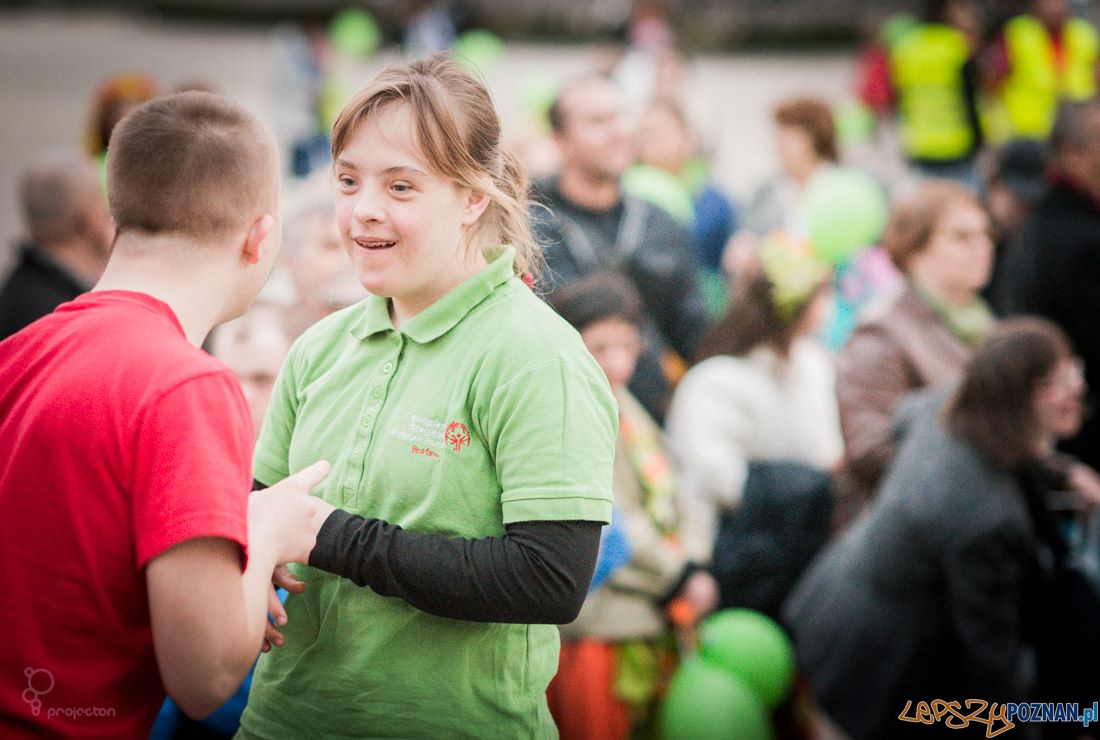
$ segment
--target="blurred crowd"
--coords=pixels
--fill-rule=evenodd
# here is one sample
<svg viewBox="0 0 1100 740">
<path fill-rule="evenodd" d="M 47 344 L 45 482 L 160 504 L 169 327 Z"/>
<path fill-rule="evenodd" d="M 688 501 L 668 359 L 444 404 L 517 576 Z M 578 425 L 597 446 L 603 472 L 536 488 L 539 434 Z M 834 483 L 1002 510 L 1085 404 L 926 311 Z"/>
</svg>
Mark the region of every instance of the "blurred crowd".
<svg viewBox="0 0 1100 740">
<path fill-rule="evenodd" d="M 921 17 L 896 17 L 883 22 L 858 56 L 855 114 L 814 96 L 783 101 L 773 113 L 775 174 L 742 200 L 716 186 L 706 140 L 691 116 L 705 101 L 690 99 L 690 73 L 664 3 L 639 2 L 621 47 L 602 46 L 589 71 L 533 101 L 529 125 L 511 138 L 531 177 L 531 217 L 544 257 L 533 286 L 577 329 L 620 402 L 620 426 L 614 477 L 615 512 L 592 590 L 576 622 L 561 627 L 563 648 L 549 703 L 564 738 L 650 736 L 662 696 L 701 619 L 720 608 L 749 608 L 777 620 L 790 634 L 801 676 L 769 716 L 777 733 L 793 737 L 894 738 L 938 729 L 897 721 L 908 700 L 1092 702 L 1098 693 L 1096 504 L 1100 502 L 1100 420 L 1088 415 L 1089 387 L 1100 387 L 1100 113 L 1097 30 L 1064 0 L 1036 0 L 989 15 L 973 0 L 931 0 Z M 259 430 L 276 376 L 293 340 L 315 321 L 365 296 L 347 261 L 335 223 L 326 134 L 342 101 L 326 76 L 327 56 L 347 49 L 347 37 L 283 30 L 280 37 L 300 65 L 297 92 L 309 110 L 297 138 L 287 143 L 282 262 L 248 314 L 218 329 L 205 346 L 238 374 Z M 132 107 L 163 92 L 157 80 L 126 73 L 105 82 L 93 95 L 84 148 L 45 153 L 22 174 L 19 189 L 25 229 L 16 267 L 0 291 L 0 339 L 93 286 L 111 248 L 113 230 L 101 183 L 112 128 Z M 413 3 L 404 40 L 411 54 L 460 43 L 444 4 Z M 202 726 L 177 717 L 157 730 L 182 738 L 232 733 L 232 722 Z M 1025 737 L 1092 737 L 1093 728 L 1029 725 L 1016 732 Z M 907 163 L 901 170 L 878 166 L 892 155 Z M 469 55 L 491 54 L 483 37 Z M 198 80 L 176 89 L 212 89 Z"/>
</svg>

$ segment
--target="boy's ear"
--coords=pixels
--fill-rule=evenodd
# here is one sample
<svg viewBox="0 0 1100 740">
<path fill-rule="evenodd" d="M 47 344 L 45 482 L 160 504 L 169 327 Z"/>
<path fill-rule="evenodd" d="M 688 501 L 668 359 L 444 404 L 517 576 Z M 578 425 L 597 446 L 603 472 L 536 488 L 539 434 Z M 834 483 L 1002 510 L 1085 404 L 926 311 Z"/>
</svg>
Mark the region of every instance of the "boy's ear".
<svg viewBox="0 0 1100 740">
<path fill-rule="evenodd" d="M 242 251 L 245 260 L 251 264 L 257 264 L 261 258 L 261 245 L 274 228 L 275 220 L 271 214 L 264 214 L 251 222 L 246 233 Z"/>
<path fill-rule="evenodd" d="M 468 228 L 477 222 L 477 221 L 487 208 L 490 202 L 489 194 L 469 189 L 461 223 L 464 228 Z"/>
</svg>

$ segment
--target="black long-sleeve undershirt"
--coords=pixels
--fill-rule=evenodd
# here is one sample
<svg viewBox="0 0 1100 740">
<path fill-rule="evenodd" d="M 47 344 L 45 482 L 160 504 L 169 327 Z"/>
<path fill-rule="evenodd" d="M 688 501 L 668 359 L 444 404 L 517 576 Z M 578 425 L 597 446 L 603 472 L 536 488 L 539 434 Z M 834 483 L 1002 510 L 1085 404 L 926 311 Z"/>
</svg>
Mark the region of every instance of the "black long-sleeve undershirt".
<svg viewBox="0 0 1100 740">
<path fill-rule="evenodd" d="M 503 536 L 474 539 L 454 538 L 405 530 L 382 520 L 366 518 L 337 509 L 322 525 L 308 565 L 344 577 L 381 595 L 400 598 L 416 608 L 433 615 L 470 621 L 531 624 L 565 624 L 575 619 L 585 599 L 597 557 L 602 524 L 588 521 L 530 521 L 507 525 Z M 254 488 L 266 487 L 256 482 Z"/>
</svg>

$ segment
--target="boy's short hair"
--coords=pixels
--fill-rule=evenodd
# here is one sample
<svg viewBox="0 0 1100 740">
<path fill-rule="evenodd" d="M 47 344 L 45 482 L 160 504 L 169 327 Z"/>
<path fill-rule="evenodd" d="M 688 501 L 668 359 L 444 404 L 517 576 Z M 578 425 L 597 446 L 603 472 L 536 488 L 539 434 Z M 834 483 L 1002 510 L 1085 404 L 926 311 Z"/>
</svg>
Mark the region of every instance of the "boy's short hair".
<svg viewBox="0 0 1100 740">
<path fill-rule="evenodd" d="M 191 91 L 153 99 L 128 114 L 113 131 L 108 153 L 108 197 L 118 233 L 133 229 L 152 234 L 176 233 L 194 238 L 217 238 L 243 226 L 260 208 L 274 207 L 278 183 L 276 164 L 277 152 L 271 131 L 243 107 L 221 96 L 205 92 Z"/>
</svg>

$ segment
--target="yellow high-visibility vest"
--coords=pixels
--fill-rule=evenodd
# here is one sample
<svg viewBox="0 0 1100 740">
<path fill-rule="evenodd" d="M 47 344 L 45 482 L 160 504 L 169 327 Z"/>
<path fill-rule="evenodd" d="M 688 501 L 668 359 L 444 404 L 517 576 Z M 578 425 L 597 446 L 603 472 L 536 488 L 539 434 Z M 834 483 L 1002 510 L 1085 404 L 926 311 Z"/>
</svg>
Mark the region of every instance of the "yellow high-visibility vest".
<svg viewBox="0 0 1100 740">
<path fill-rule="evenodd" d="M 890 60 L 892 80 L 898 95 L 902 145 L 907 155 L 914 159 L 951 161 L 971 153 L 975 144 L 975 132 L 968 112 L 965 94 L 963 68 L 971 54 L 967 38 L 958 29 L 942 24 L 928 23 L 919 25 L 904 34 L 892 47 Z"/>
<path fill-rule="evenodd" d="M 1053 43 L 1045 27 L 1034 17 L 1023 15 L 1012 19 L 1005 25 L 1005 41 L 1011 70 L 1000 92 L 1013 135 L 1026 138 L 1046 138 L 1050 133 L 1060 100 L 1080 101 L 1090 97 L 1096 93 L 1095 67 L 1098 49 L 1097 32 L 1091 24 L 1079 18 L 1070 19 L 1063 28 L 1061 69 L 1056 65 Z"/>
</svg>

